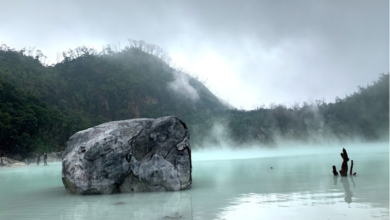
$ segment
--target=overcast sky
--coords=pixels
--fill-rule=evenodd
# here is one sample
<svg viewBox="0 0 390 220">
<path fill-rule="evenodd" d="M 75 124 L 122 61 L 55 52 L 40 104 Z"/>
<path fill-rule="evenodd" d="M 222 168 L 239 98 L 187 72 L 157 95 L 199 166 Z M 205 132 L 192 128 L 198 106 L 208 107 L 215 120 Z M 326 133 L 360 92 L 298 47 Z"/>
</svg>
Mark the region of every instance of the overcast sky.
<svg viewBox="0 0 390 220">
<path fill-rule="evenodd" d="M 283 103 L 289 105 L 295 102 L 322 100 L 333 102 L 336 96 L 342 97 L 355 91 L 358 85 L 365 85 L 377 79 L 380 73 L 389 73 L 389 0 L 256 0 L 252 1 L 224 0 L 196 0 L 114 1 L 69 1 L 41 0 L 37 1 L 25 0 L 1 0 L 0 11 L 0 42 L 16 49 L 34 46 L 39 49 L 54 62 L 57 53 L 83 45 L 94 47 L 99 50 L 106 44 L 126 44 L 128 38 L 139 40 L 162 47 L 171 57 L 174 64 L 199 77 L 214 94 L 238 108 L 251 109 L 264 105 L 268 106 L 272 103 Z"/>
</svg>

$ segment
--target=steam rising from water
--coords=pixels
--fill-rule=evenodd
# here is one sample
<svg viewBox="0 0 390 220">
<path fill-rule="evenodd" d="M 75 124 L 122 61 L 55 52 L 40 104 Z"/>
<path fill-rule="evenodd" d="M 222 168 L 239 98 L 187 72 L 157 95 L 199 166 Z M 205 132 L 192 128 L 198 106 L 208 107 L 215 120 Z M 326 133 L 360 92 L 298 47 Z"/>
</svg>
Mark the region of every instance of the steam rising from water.
<svg viewBox="0 0 390 220">
<path fill-rule="evenodd" d="M 184 98 L 188 98 L 192 100 L 193 101 L 197 101 L 199 98 L 199 96 L 196 90 L 191 85 L 189 82 L 189 76 L 184 73 L 174 71 L 175 80 L 169 84 L 170 88 L 172 88 L 178 95 L 183 97 Z"/>
<path fill-rule="evenodd" d="M 304 122 L 306 126 L 307 135 L 300 138 L 294 137 L 294 130 L 291 128 L 282 135 L 277 124 L 271 124 L 270 128 L 266 129 L 266 134 L 270 140 L 263 141 L 265 137 L 254 137 L 246 143 L 241 143 L 237 144 L 237 140 L 232 140 L 231 135 L 233 132 L 230 123 L 230 118 L 224 118 L 216 119 L 210 128 L 206 128 L 209 134 L 202 136 L 202 142 L 193 145 L 196 160 L 209 160 L 232 159 L 258 158 L 265 157 L 316 154 L 327 153 L 330 148 L 334 148 L 333 152 L 341 151 L 343 147 L 347 149 L 351 147 L 356 149 L 367 150 L 368 147 L 372 150 L 390 146 L 388 136 L 379 134 L 380 138 L 376 143 L 368 142 L 365 138 L 353 133 L 346 135 L 336 134 L 331 127 L 326 125 L 324 118 L 320 113 L 317 106 L 314 105 L 307 109 L 314 116 L 311 118 L 304 118 Z M 198 135 L 195 129 L 193 136 Z M 251 130 L 250 127 L 245 129 Z"/>
<path fill-rule="evenodd" d="M 252 146 L 239 149 L 230 147 L 227 144 L 219 147 L 212 147 L 205 149 L 199 149 L 193 150 L 192 156 L 192 160 L 196 161 L 215 160 L 221 160 L 244 159 L 257 158 L 280 157 L 284 157 L 302 155 L 326 155 L 326 157 L 335 157 L 335 162 L 337 165 L 341 161 L 340 154 L 343 148 L 345 148 L 350 156 L 353 160 L 353 152 L 383 152 L 384 150 L 389 153 L 389 143 L 385 142 L 383 143 L 352 143 L 344 144 L 322 145 L 294 144 L 286 144 L 286 143 L 275 148 Z"/>
</svg>

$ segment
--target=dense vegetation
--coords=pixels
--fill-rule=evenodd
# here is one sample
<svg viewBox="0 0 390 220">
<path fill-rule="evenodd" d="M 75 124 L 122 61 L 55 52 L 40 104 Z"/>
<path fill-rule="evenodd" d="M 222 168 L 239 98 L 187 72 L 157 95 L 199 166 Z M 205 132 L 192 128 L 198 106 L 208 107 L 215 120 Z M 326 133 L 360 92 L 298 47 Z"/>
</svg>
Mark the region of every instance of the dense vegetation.
<svg viewBox="0 0 390 220">
<path fill-rule="evenodd" d="M 17 51 L 10 49 L 4 45 L 0 47 L 0 153 L 22 157 L 33 151 L 48 151 L 61 150 L 70 136 L 77 131 L 108 121 L 145 117 L 154 118 L 169 115 L 175 115 L 183 119 L 190 129 L 193 146 L 207 146 L 211 143 L 218 144 L 222 138 L 227 139 L 238 145 L 254 143 L 268 145 L 274 145 L 279 138 L 319 142 L 331 139 L 343 140 L 358 136 L 365 140 L 388 140 L 389 123 L 389 74 L 382 74 L 378 81 L 366 87 L 359 87 L 358 91 L 351 95 L 342 99 L 337 98 L 335 103 L 318 102 L 310 104 L 306 103 L 292 107 L 281 105 L 249 111 L 230 109 L 224 105 L 198 80 L 169 66 L 169 57 L 157 46 L 131 40 L 123 50 L 109 45 L 100 53 L 92 49 L 83 47 L 63 53 L 61 62 L 51 66 L 46 65 L 46 58 L 39 49 L 34 55 L 33 49 Z M 224 129 L 218 135 L 214 135 L 217 126 Z"/>
<path fill-rule="evenodd" d="M 44 115 L 32 113 L 32 117 L 38 121 L 45 116 L 49 133 L 45 134 L 42 124 L 34 124 L 41 129 L 37 134 L 29 130 L 25 132 L 19 127 L 25 124 L 17 125 L 12 121 L 1 127 L 0 152 L 7 154 L 24 154 L 31 150 L 41 151 L 56 150 L 61 150 L 70 136 L 77 131 L 108 121 L 142 117 L 155 118 L 168 115 L 174 115 L 178 116 L 190 124 L 203 119 L 211 117 L 216 112 L 227 108 L 201 83 L 196 79 L 182 72 L 171 68 L 167 63 L 167 56 L 160 48 L 137 41 L 131 41 L 132 45 L 116 53 L 109 45 L 100 53 L 84 47 L 62 53 L 63 60 L 55 65 L 49 66 L 45 64 L 45 56 L 39 51 L 33 55 L 32 49 L 28 50 L 15 51 L 3 45 L 0 50 L 0 78 L 7 86 L 5 91 L 15 97 L 35 97 L 36 105 L 43 105 L 48 115 Z M 0 109 L 1 121 L 7 121 L 5 115 L 15 107 L 16 100 L 1 100 L 1 105 L 8 105 L 9 107 Z M 18 138 L 24 134 L 29 134 L 31 142 L 15 142 L 7 139 L 15 140 L 16 136 L 10 136 L 10 130 L 17 131 Z M 29 105 L 25 104 L 22 109 L 29 109 Z M 23 117 L 26 110 L 17 117 Z"/>
<path fill-rule="evenodd" d="M 274 144 L 280 140 L 289 141 L 303 141 L 313 143 L 327 143 L 335 141 L 389 141 L 389 74 L 381 74 L 377 81 L 365 87 L 358 87 L 358 91 L 342 99 L 337 97 L 334 103 L 327 103 L 318 100 L 314 103 L 306 103 L 289 107 L 282 105 L 276 105 L 268 109 L 262 108 L 250 111 L 229 110 L 221 121 L 226 124 L 229 129 L 229 135 L 236 144 L 250 143 L 261 144 Z"/>
<path fill-rule="evenodd" d="M 1 139 L 0 151 L 10 154 L 15 154 L 21 152 L 27 152 L 35 150 L 34 146 L 41 148 L 43 147 L 50 151 L 55 149 L 51 146 L 56 146 L 62 134 L 60 133 L 63 129 L 60 126 L 65 126 L 63 116 L 58 110 L 49 107 L 35 96 L 30 93 L 25 93 L 17 89 L 12 85 L 0 79 L 0 141 Z"/>
</svg>

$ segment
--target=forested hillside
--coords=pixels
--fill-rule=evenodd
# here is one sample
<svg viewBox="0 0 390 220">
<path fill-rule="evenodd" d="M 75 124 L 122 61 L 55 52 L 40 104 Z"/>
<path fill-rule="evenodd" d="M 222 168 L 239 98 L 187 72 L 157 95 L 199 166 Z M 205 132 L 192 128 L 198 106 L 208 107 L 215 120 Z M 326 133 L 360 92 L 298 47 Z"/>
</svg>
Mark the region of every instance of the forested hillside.
<svg viewBox="0 0 390 220">
<path fill-rule="evenodd" d="M 62 53 L 62 61 L 50 66 L 46 65 L 46 58 L 41 51 L 23 50 L 17 51 L 4 46 L 0 47 L 0 151 L 5 154 L 22 157 L 32 151 L 52 151 L 61 150 L 70 136 L 77 131 L 108 121 L 146 117 L 154 118 L 169 115 L 176 115 L 186 122 L 191 132 L 192 145 L 196 147 L 213 145 L 229 139 L 237 147 L 247 144 L 275 145 L 279 139 L 319 142 L 325 142 L 329 140 L 345 140 L 358 137 L 365 141 L 388 140 L 389 123 L 389 74 L 382 74 L 377 81 L 366 87 L 358 87 L 358 91 L 345 98 L 337 98 L 333 104 L 320 101 L 311 104 L 305 103 L 291 107 L 276 105 L 270 108 L 262 108 L 250 111 L 231 109 L 224 105 L 198 80 L 169 66 L 169 58 L 159 47 L 139 41 L 130 41 L 130 45 L 121 50 L 108 46 L 101 52 L 82 47 Z M 215 126 L 223 127 L 223 134 L 214 134 Z"/>
<path fill-rule="evenodd" d="M 26 149 L 48 150 L 59 149 L 65 144 L 70 135 L 78 131 L 107 121 L 146 117 L 153 118 L 169 115 L 175 115 L 181 118 L 189 124 L 210 117 L 216 112 L 228 109 L 205 86 L 196 79 L 182 72 L 169 67 L 165 60 L 165 54 L 158 48 L 135 41 L 133 46 L 128 47 L 116 53 L 108 46 L 100 53 L 85 47 L 78 48 L 63 53 L 63 61 L 52 66 L 44 65 L 44 55 L 39 51 L 36 56 L 32 56 L 30 51 L 15 51 L 3 46 L 0 52 L 0 79 L 15 88 L 7 91 L 16 97 L 23 96 L 35 97 L 37 102 L 46 104 L 47 108 L 57 114 L 48 116 L 50 125 L 55 127 L 51 136 L 31 136 L 32 142 L 14 142 L 0 140 L 2 144 L 1 149 L 4 153 L 22 152 Z M 19 140 L 24 133 L 10 122 L 8 126 L 1 126 L 2 138 Z M 33 110 L 32 115 L 38 120 L 40 116 Z M 14 136 L 7 135 L 11 130 L 17 131 Z M 23 114 L 14 117 L 21 121 Z M 1 100 L 1 104 L 5 105 L 6 100 Z M 5 110 L 1 109 L 1 114 L 6 114 Z M 12 109 L 13 104 L 8 102 Z"/>
<path fill-rule="evenodd" d="M 342 99 L 337 97 L 333 103 L 328 103 L 318 100 L 314 103 L 304 103 L 288 107 L 284 105 L 276 105 L 269 108 L 261 108 L 250 111 L 230 110 L 224 115 L 217 120 L 226 127 L 228 135 L 236 145 L 245 144 L 260 144 L 273 145 L 280 141 L 302 141 L 312 143 L 328 143 L 336 141 L 389 141 L 389 74 L 381 74 L 378 80 L 367 86 L 359 86 L 357 91 Z"/>
</svg>

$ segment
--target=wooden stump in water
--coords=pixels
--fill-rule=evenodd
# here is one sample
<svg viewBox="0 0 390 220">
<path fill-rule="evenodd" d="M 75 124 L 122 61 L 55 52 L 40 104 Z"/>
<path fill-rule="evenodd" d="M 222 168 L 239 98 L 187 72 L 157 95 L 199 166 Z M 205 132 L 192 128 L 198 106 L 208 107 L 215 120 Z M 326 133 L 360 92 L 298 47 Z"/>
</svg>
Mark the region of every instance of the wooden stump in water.
<svg viewBox="0 0 390 220">
<path fill-rule="evenodd" d="M 339 172 L 341 176 L 347 176 L 348 174 L 348 164 L 349 158 L 346 150 L 343 147 L 343 152 L 340 154 L 343 160 L 341 167 L 341 170 Z M 355 173 L 351 173 L 353 172 L 353 166 L 354 164 L 352 159 L 351 161 L 351 166 L 349 174 L 354 176 L 356 175 L 356 171 Z M 336 166 L 334 164 L 332 173 L 333 171 L 334 176 L 338 176 L 338 174 L 336 170 Z"/>
<path fill-rule="evenodd" d="M 343 147 L 343 152 L 340 154 L 343 159 L 343 161 L 341 166 L 341 170 L 339 172 L 341 176 L 347 176 L 348 170 L 348 162 L 349 160 L 347 152 Z"/>
<path fill-rule="evenodd" d="M 351 160 L 351 166 L 350 171 L 350 175 L 352 175 L 353 165 L 353 160 Z"/>
<path fill-rule="evenodd" d="M 335 176 L 338 176 L 338 172 L 336 171 L 336 167 L 337 166 L 333 165 L 333 171 L 332 171 Z"/>
</svg>

